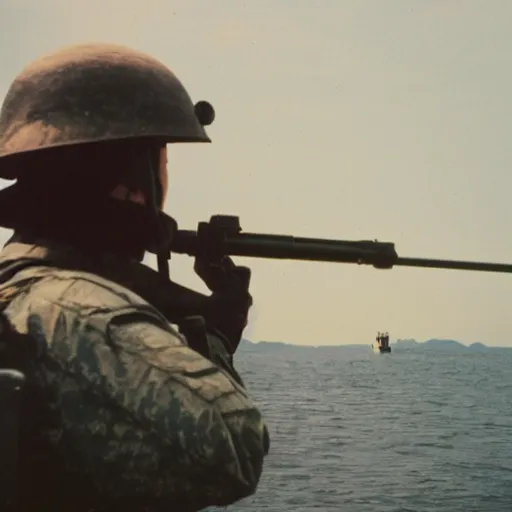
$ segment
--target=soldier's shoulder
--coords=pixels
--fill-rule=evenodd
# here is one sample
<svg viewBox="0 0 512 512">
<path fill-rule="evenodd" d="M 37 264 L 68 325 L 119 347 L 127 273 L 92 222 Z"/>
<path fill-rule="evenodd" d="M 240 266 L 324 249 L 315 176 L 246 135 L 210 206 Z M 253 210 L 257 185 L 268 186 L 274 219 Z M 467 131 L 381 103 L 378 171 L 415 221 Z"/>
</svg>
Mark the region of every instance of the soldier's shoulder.
<svg viewBox="0 0 512 512">
<path fill-rule="evenodd" d="M 29 284 L 24 289 L 35 298 L 57 303 L 70 307 L 90 308 L 92 309 L 99 308 L 118 307 L 141 304 L 146 302 L 139 295 L 125 287 L 111 280 L 102 277 L 94 273 L 77 270 L 71 270 L 41 265 L 21 270 L 14 278 L 12 284 L 16 281 Z"/>
<path fill-rule="evenodd" d="M 93 273 L 75 270 L 71 270 L 41 265 L 20 270 L 16 275 L 0 286 L 0 297 L 10 294 L 14 295 L 8 308 L 11 317 L 17 317 L 23 324 L 28 316 L 55 320 L 65 317 L 67 322 L 78 322 L 96 326 L 99 330 L 105 330 L 116 318 L 137 315 L 139 321 L 144 319 L 176 334 L 162 314 L 134 292 L 114 282 Z"/>
</svg>

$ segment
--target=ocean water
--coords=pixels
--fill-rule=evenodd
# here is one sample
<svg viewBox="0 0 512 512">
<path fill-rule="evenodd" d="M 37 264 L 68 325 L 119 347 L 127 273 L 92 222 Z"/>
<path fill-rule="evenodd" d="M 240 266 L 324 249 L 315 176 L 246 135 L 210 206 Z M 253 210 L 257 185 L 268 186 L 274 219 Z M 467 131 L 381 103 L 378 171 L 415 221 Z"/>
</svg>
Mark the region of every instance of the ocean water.
<svg viewBox="0 0 512 512">
<path fill-rule="evenodd" d="M 267 511 L 298 512 L 320 511 L 367 512 L 512 512 L 512 350 L 496 350 L 481 354 L 468 351 L 396 350 L 391 354 L 375 354 L 366 349 L 334 348 L 265 348 L 255 345 L 242 348 L 237 356 L 237 366 L 253 396 L 265 414 L 271 437 L 271 448 L 257 494 L 226 510 L 245 512 Z"/>
</svg>

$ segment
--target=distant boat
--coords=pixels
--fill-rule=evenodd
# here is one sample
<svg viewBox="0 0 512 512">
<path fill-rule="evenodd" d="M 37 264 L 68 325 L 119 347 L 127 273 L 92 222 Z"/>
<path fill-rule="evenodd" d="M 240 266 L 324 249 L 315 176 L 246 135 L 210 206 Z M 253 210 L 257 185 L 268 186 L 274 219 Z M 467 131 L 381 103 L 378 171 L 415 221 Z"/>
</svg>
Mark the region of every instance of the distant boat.
<svg viewBox="0 0 512 512">
<path fill-rule="evenodd" d="M 377 335 L 375 343 L 372 344 L 372 348 L 374 352 L 383 353 L 390 353 L 391 349 L 389 345 L 389 335 L 386 331 L 386 333 L 380 333 L 380 331 Z"/>
</svg>

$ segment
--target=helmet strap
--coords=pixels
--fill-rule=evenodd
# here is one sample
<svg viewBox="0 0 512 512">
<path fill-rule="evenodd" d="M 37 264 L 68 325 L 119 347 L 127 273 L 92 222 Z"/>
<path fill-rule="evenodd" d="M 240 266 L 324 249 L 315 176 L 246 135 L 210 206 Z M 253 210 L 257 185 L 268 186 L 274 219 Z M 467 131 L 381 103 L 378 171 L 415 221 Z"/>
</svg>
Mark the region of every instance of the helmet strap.
<svg viewBox="0 0 512 512">
<path fill-rule="evenodd" d="M 162 222 L 160 206 L 163 198 L 163 190 L 159 174 L 160 167 L 161 149 L 161 145 L 153 145 L 148 148 L 148 156 L 149 172 L 145 174 L 148 177 L 145 186 L 147 193 L 147 205 L 150 210 L 155 223 L 157 227 L 157 234 L 158 238 L 156 241 L 157 246 L 155 250 L 157 258 L 157 264 L 159 273 L 164 277 L 169 279 L 169 260 L 171 256 L 169 244 L 169 234 L 165 235 L 165 224 Z"/>
</svg>

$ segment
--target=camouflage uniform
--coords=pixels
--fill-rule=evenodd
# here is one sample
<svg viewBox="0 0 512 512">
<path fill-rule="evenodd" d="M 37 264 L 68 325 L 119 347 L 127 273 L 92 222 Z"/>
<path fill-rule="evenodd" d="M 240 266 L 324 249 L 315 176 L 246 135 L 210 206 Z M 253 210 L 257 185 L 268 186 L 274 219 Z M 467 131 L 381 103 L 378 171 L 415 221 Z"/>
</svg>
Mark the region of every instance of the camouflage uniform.
<svg viewBox="0 0 512 512">
<path fill-rule="evenodd" d="M 106 254 L 91 260 L 70 246 L 36 238 L 30 241 L 14 237 L 0 253 L 0 301 L 6 304 L 5 314 L 17 332 L 29 334 L 38 343 L 38 357 L 27 369 L 32 385 L 24 418 L 21 447 L 21 489 L 27 489 L 30 495 L 21 497 L 27 508 L 35 502 L 37 510 L 66 509 L 70 511 L 110 510 L 195 511 L 213 505 L 227 505 L 255 492 L 262 470 L 264 456 L 268 450 L 268 434 L 261 414 L 247 394 L 221 338 L 209 333 L 208 340 L 211 356 L 207 358 L 192 349 L 171 322 L 162 305 L 146 300 L 152 292 L 133 284 L 134 273 L 114 256 Z M 12 122 L 14 109 L 4 108 L 3 140 L 0 136 L 0 156 L 23 153 L 25 145 L 48 146 L 61 144 L 75 129 L 52 129 L 48 122 L 37 137 L 37 126 Z M 184 139 L 207 139 L 203 132 L 189 123 Z M 96 126 L 90 137 L 101 138 L 101 130 Z M 0 176 L 15 176 L 11 168 Z M 32 77 L 28 86 L 38 83 Z M 12 124 L 7 130 L 5 118 Z M 56 113 L 53 120 L 62 121 Z"/>
</svg>

